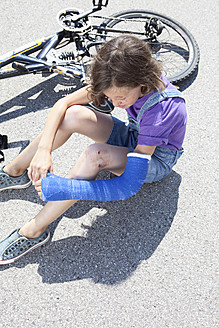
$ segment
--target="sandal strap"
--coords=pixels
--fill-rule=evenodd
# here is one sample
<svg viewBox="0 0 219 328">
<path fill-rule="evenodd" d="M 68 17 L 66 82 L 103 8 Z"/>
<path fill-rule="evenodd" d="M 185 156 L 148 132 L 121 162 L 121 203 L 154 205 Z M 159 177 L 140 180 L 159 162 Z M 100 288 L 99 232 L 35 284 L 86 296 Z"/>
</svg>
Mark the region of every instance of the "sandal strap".
<svg viewBox="0 0 219 328">
<path fill-rule="evenodd" d="M 30 239 L 23 236 L 18 232 L 19 229 L 12 231 L 12 233 L 1 243 L 6 245 L 1 255 L 2 260 L 5 260 L 18 257 L 22 254 L 25 253 L 32 248 L 34 248 L 35 245 L 43 243 L 43 241 L 49 238 L 49 233 L 47 230 L 43 232 L 40 236 L 34 239 Z"/>
</svg>

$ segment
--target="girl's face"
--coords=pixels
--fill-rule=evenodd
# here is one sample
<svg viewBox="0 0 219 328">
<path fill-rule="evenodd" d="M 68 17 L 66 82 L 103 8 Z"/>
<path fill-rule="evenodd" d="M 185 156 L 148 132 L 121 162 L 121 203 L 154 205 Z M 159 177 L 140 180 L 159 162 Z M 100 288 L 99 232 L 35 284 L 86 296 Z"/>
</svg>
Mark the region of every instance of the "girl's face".
<svg viewBox="0 0 219 328">
<path fill-rule="evenodd" d="M 113 106 L 121 108 L 126 109 L 134 104 L 138 99 L 138 98 L 142 96 L 141 93 L 141 85 L 134 88 L 126 87 L 112 87 L 105 90 L 102 92 L 106 95 L 105 96 L 112 100 Z"/>
</svg>

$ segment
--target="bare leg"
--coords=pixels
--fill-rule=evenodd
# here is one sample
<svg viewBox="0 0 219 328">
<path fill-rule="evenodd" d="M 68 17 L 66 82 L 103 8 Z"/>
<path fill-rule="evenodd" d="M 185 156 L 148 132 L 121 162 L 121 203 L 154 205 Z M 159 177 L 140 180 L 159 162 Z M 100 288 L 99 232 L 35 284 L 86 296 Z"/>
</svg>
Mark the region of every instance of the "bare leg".
<svg viewBox="0 0 219 328">
<path fill-rule="evenodd" d="M 83 106 L 72 106 L 67 110 L 64 118 L 62 123 L 57 131 L 53 146 L 53 150 L 59 147 L 65 143 L 71 135 L 75 132 L 85 135 L 91 138 L 97 142 L 106 142 L 111 131 L 113 123 L 112 124 L 112 119 L 109 115 L 93 111 Z M 12 176 L 19 176 L 23 174 L 25 170 L 29 167 L 31 161 L 37 150 L 41 135 L 40 135 L 34 139 L 23 152 L 18 155 L 13 161 L 4 167 L 6 173 Z"/>
<path fill-rule="evenodd" d="M 59 147 L 75 132 L 80 133 L 87 136 L 100 143 L 104 143 L 106 142 L 111 132 L 113 124 L 112 118 L 109 115 L 92 111 L 85 107 L 81 106 L 72 106 L 67 110 L 64 118 L 56 134 L 53 146 L 53 150 Z M 95 148 L 97 144 L 92 147 L 88 148 L 93 151 L 85 151 L 81 156 L 73 169 L 69 175 L 70 178 L 85 179 L 94 179 L 100 170 L 106 168 L 118 169 L 118 173 L 123 170 L 126 162 L 126 158 L 127 150 L 123 148 L 113 147 L 108 145 L 102 144 L 101 155 Z M 20 229 L 20 233 L 29 238 L 36 238 L 45 230 L 47 226 L 57 218 L 76 202 L 78 200 L 69 200 L 71 201 L 53 202 L 48 202 L 42 210 L 29 222 Z M 32 159 L 37 149 L 41 136 L 39 135 L 32 143 L 7 166 L 5 171 L 9 174 L 13 176 L 21 175 L 29 166 Z M 104 148 L 110 149 L 109 154 Z"/>
<path fill-rule="evenodd" d="M 125 148 L 119 147 L 103 144 L 96 144 L 88 147 L 88 149 L 84 151 L 78 160 L 75 166 L 70 173 L 68 177 L 71 178 L 84 179 L 89 180 L 94 179 L 99 172 L 104 169 L 107 169 L 116 173 L 121 174 L 124 170 L 126 163 L 128 150 Z M 78 200 L 69 200 L 67 201 L 62 201 L 48 202 L 40 212 L 31 221 L 27 223 L 20 229 L 20 233 L 25 236 L 29 238 L 35 238 L 42 234 L 46 227 L 62 214 Z"/>
</svg>

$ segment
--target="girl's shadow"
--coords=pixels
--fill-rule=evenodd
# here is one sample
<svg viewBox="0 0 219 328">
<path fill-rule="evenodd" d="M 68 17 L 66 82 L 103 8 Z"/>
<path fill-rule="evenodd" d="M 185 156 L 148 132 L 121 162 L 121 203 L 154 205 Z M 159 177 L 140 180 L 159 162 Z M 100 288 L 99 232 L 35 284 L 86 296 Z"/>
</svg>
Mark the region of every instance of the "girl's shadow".
<svg viewBox="0 0 219 328">
<path fill-rule="evenodd" d="M 48 244 L 27 255 L 18 262 L 15 262 L 14 266 L 21 268 L 30 263 L 39 263 L 38 272 L 42 277 L 42 282 L 51 284 L 90 278 L 96 283 L 99 283 L 111 285 L 120 283 L 129 277 L 143 260 L 147 260 L 154 252 L 170 228 L 177 210 L 178 196 L 178 191 L 181 180 L 181 177 L 173 171 L 169 176 L 158 182 L 152 184 L 144 185 L 138 194 L 125 201 L 111 202 L 93 202 L 83 201 L 79 202 L 66 212 L 65 216 L 73 218 L 82 216 L 89 211 L 91 207 L 100 207 L 106 209 L 106 214 L 100 217 L 89 227 L 86 226 L 87 232 L 86 236 L 75 236 L 55 241 Z M 53 233 L 60 219 L 55 221 L 50 227 Z"/>
</svg>

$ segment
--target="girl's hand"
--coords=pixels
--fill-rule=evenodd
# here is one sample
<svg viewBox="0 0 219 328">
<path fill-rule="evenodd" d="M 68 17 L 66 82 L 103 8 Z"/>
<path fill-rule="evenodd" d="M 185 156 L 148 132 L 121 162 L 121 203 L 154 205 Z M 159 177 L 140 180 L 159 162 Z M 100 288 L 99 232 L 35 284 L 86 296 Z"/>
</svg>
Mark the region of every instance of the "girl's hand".
<svg viewBox="0 0 219 328">
<path fill-rule="evenodd" d="M 48 172 L 53 173 L 53 168 L 51 154 L 48 150 L 40 149 L 38 149 L 30 164 L 29 170 L 28 171 L 28 175 L 31 180 L 35 183 L 36 183 L 36 181 L 40 180 L 47 175 Z"/>
<path fill-rule="evenodd" d="M 35 182 L 35 189 L 38 193 L 39 196 L 42 200 L 41 195 L 41 182 L 42 180 L 41 179 Z"/>
</svg>

